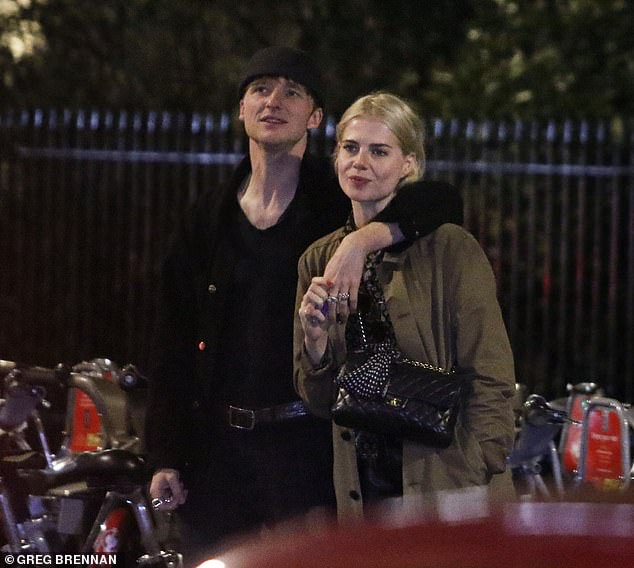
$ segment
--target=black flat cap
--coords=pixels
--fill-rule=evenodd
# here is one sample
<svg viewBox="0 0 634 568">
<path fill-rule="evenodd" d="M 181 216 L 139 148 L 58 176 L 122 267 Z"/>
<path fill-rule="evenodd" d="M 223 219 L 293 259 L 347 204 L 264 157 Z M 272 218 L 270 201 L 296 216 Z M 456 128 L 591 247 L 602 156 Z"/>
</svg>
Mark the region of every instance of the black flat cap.
<svg viewBox="0 0 634 568">
<path fill-rule="evenodd" d="M 255 53 L 245 67 L 239 87 L 239 97 L 242 98 L 247 87 L 254 79 L 264 76 L 285 77 L 305 87 L 313 97 L 317 105 L 323 108 L 323 87 L 321 73 L 312 58 L 304 51 L 289 47 L 275 46 L 262 49 Z"/>
</svg>

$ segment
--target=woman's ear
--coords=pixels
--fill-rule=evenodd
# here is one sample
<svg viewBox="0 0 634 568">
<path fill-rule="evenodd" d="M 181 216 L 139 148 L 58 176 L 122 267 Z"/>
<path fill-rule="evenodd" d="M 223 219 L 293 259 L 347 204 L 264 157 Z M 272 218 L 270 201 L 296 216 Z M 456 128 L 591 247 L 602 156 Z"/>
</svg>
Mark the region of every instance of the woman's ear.
<svg viewBox="0 0 634 568">
<path fill-rule="evenodd" d="M 416 158 L 415 154 L 411 153 L 406 155 L 404 161 L 402 171 L 401 179 L 404 179 L 411 175 L 415 168 Z"/>
</svg>

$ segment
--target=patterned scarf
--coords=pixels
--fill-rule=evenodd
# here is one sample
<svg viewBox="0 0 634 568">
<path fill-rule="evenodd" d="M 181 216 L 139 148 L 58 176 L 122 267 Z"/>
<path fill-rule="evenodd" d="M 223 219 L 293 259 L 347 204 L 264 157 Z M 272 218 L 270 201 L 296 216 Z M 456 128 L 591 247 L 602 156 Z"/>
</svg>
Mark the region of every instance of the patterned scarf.
<svg viewBox="0 0 634 568">
<path fill-rule="evenodd" d="M 385 300 L 383 290 L 377 275 L 377 268 L 383 260 L 384 250 L 378 250 L 367 255 L 364 265 L 364 270 L 359 295 L 358 317 L 350 316 L 346 330 L 346 340 L 348 348 L 357 348 L 371 344 L 387 344 L 392 347 L 396 347 L 396 340 L 393 327 Z M 351 213 L 344 227 L 344 234 L 346 235 L 357 230 Z M 368 326 L 376 332 L 368 335 Z"/>
</svg>

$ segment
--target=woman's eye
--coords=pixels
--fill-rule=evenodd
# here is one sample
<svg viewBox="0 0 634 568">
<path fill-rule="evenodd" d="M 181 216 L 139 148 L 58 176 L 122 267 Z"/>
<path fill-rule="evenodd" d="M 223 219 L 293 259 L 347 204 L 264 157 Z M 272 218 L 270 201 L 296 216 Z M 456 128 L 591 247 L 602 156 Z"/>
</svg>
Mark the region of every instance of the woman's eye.
<svg viewBox="0 0 634 568">
<path fill-rule="evenodd" d="M 355 144 L 354 144 L 347 143 L 342 145 L 342 149 L 348 153 L 352 153 L 356 151 L 357 147 Z"/>
<path fill-rule="evenodd" d="M 375 149 L 372 151 L 373 155 L 380 157 L 387 156 L 388 154 L 389 153 L 385 150 L 381 149 Z"/>
</svg>

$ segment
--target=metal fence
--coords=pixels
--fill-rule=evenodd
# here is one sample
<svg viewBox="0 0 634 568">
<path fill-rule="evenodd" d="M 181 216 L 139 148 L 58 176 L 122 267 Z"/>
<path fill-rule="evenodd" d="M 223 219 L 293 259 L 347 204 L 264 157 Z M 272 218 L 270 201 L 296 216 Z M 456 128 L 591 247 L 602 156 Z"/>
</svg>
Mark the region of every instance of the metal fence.
<svg viewBox="0 0 634 568">
<path fill-rule="evenodd" d="M 228 116 L 155 112 L 29 110 L 0 112 L 0 357 L 47 365 L 107 355 L 120 363 L 133 361 L 145 368 L 153 326 L 159 264 L 170 232 L 179 216 L 201 191 L 221 184 L 245 150 L 241 128 Z M 566 382 L 593 379 L 605 386 L 609 394 L 632 401 L 634 392 L 634 129 L 632 120 L 607 123 L 569 122 L 490 122 L 428 120 L 428 178 L 445 179 L 460 187 L 465 201 L 466 226 L 484 246 L 498 278 L 500 300 L 515 353 L 518 378 L 532 390 L 549 395 L 562 395 Z M 335 121 L 330 117 L 309 140 L 312 152 L 330 153 Z"/>
</svg>

